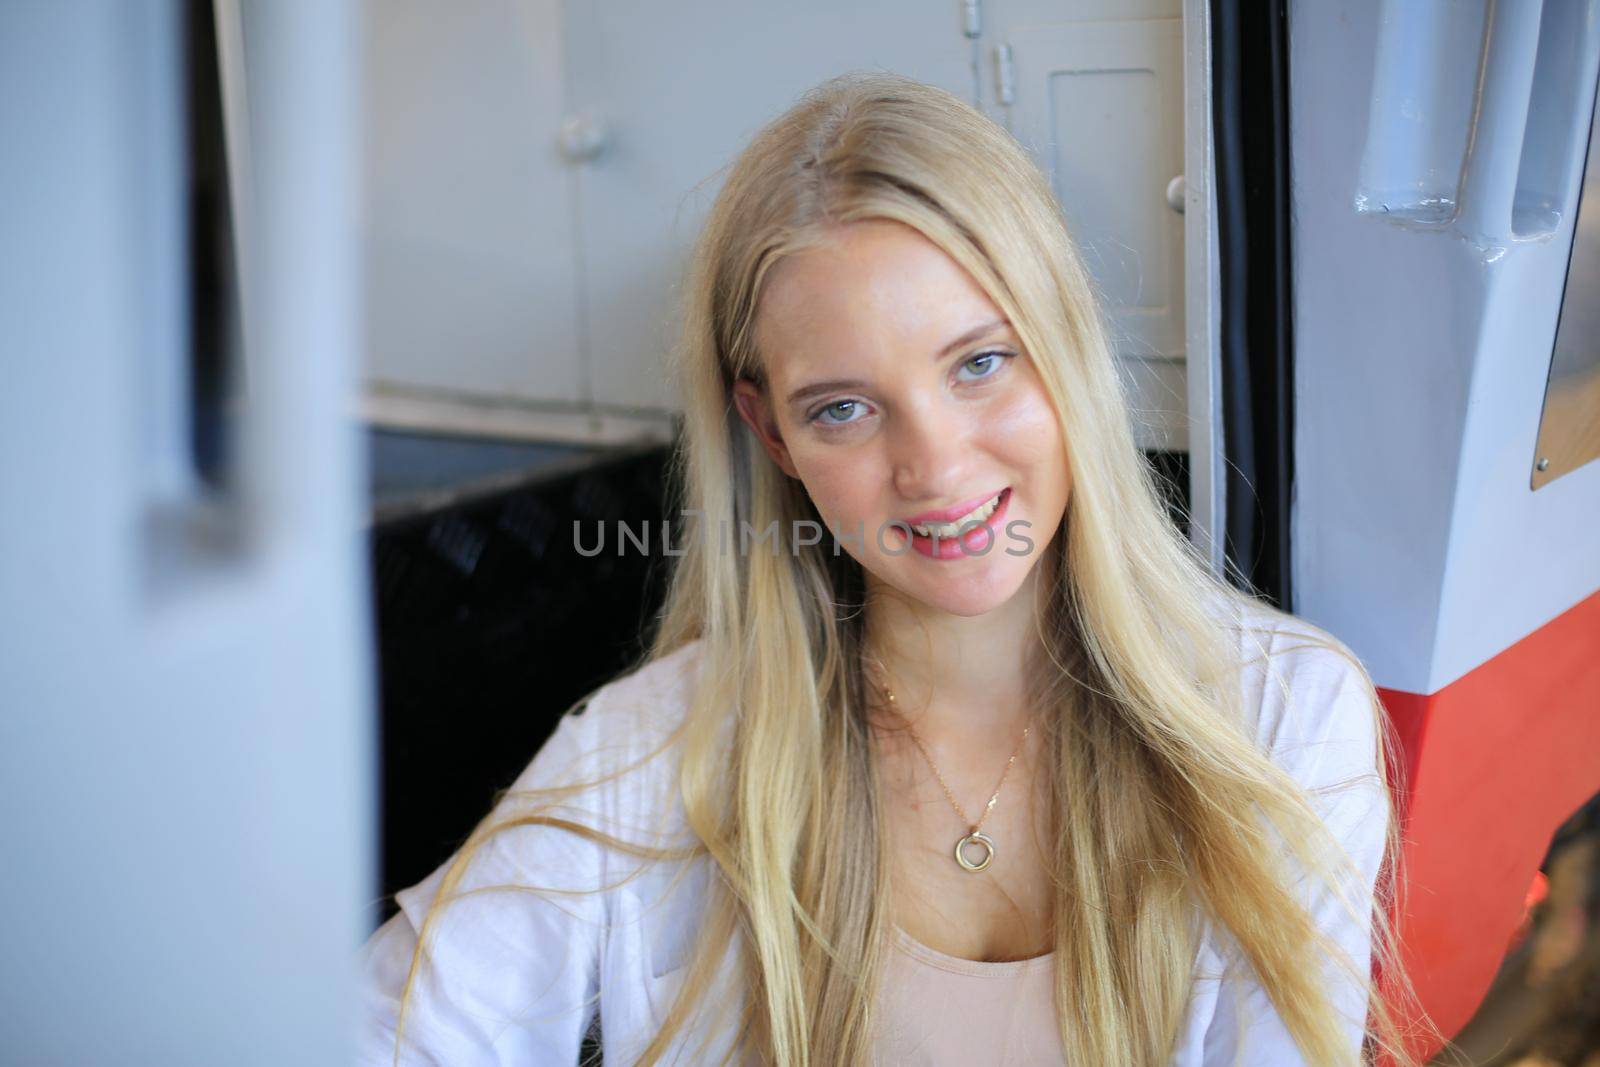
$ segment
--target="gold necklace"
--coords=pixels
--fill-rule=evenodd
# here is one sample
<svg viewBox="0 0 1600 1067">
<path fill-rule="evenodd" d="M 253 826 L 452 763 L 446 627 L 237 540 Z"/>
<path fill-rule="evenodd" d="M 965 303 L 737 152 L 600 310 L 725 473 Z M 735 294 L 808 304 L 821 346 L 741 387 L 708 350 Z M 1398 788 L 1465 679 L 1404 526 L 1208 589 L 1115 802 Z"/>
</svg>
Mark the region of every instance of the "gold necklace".
<svg viewBox="0 0 1600 1067">
<path fill-rule="evenodd" d="M 981 832 L 981 826 L 996 803 L 1003 784 L 1025 741 L 1031 727 L 1025 727 L 1016 750 L 1008 760 L 995 790 L 977 821 L 973 822 L 960 806 L 919 736 L 907 719 L 906 726 L 918 748 L 933 770 L 947 798 L 963 822 L 971 826 L 970 832 L 957 841 L 953 850 L 956 862 L 967 872 L 980 872 L 989 866 L 995 856 L 995 844 L 992 838 Z M 969 844 L 984 849 L 983 859 L 976 862 L 969 860 L 964 851 Z M 881 679 L 879 684 L 890 706 L 896 703 L 895 695 Z M 887 676 L 880 662 L 876 667 L 881 677 Z"/>
</svg>

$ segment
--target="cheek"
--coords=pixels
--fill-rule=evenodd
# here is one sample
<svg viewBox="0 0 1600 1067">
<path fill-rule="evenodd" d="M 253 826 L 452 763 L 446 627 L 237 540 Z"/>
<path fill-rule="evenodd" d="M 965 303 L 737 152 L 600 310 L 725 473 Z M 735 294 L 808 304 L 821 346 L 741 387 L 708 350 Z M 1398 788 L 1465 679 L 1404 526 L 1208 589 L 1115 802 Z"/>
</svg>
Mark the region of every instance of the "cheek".
<svg viewBox="0 0 1600 1067">
<path fill-rule="evenodd" d="M 1058 507 L 1064 510 L 1070 497 L 1071 475 L 1062 430 L 1054 408 L 1041 385 L 1034 389 L 1024 390 L 1012 398 L 1002 420 L 1007 429 L 1004 448 L 1010 463 L 1023 472 L 1031 487 L 1030 504 L 1052 514 Z"/>
<path fill-rule="evenodd" d="M 824 518 L 848 523 L 866 516 L 874 497 L 873 482 L 864 463 L 850 459 L 839 453 L 798 454 L 791 451 L 798 472 L 812 503 Z"/>
<path fill-rule="evenodd" d="M 1061 430 L 1055 411 L 1041 385 L 1035 381 L 1007 396 L 992 414 L 991 424 L 997 432 L 996 441 L 1003 441 L 1007 451 L 1026 466 L 1064 465 Z"/>
</svg>

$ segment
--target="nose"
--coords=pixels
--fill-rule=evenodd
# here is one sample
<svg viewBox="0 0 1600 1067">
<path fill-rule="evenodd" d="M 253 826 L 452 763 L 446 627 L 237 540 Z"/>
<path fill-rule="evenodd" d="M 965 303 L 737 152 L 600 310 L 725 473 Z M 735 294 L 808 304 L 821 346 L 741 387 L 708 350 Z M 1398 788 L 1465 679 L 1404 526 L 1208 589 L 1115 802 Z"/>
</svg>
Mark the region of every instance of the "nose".
<svg viewBox="0 0 1600 1067">
<path fill-rule="evenodd" d="M 953 502 L 959 494 L 972 488 L 969 470 L 974 454 L 969 428 L 955 410 L 938 402 L 901 407 L 891 429 L 890 442 L 894 488 L 911 509 Z"/>
</svg>

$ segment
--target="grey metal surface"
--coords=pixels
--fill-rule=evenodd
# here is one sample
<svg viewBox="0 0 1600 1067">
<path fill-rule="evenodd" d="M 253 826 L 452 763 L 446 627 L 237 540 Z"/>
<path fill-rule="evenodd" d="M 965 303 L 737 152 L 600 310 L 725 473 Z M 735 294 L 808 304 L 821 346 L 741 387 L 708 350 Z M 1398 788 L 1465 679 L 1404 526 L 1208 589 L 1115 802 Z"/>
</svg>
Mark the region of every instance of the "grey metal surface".
<svg viewBox="0 0 1600 1067">
<path fill-rule="evenodd" d="M 1534 490 L 1600 457 L 1600 149 L 1600 108 L 1591 124 L 1587 158 L 1573 244 L 1531 474 L 1531 485 Z"/>
<path fill-rule="evenodd" d="M 602 446 L 587 446 L 550 442 L 531 442 L 369 428 L 367 436 L 369 455 L 370 522 L 373 526 L 423 514 L 485 496 L 553 479 L 590 467 L 664 447 L 658 443 Z"/>
</svg>

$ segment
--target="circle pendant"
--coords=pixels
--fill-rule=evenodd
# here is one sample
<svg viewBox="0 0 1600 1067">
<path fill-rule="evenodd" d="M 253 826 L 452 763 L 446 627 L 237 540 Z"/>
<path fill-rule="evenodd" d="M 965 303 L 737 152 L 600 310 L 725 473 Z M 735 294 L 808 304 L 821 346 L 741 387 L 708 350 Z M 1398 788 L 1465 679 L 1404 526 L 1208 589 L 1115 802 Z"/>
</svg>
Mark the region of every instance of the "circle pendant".
<svg viewBox="0 0 1600 1067">
<path fill-rule="evenodd" d="M 968 835 L 960 839 L 956 845 L 954 852 L 957 861 L 966 871 L 975 872 L 984 870 L 994 858 L 995 850 L 992 839 L 978 831 L 974 831 Z M 985 851 L 982 860 L 975 863 L 968 859 L 963 849 L 970 844 L 980 846 Z"/>
</svg>

